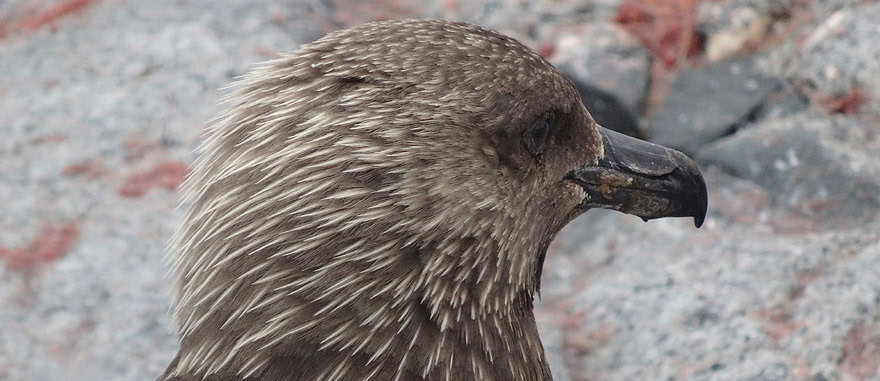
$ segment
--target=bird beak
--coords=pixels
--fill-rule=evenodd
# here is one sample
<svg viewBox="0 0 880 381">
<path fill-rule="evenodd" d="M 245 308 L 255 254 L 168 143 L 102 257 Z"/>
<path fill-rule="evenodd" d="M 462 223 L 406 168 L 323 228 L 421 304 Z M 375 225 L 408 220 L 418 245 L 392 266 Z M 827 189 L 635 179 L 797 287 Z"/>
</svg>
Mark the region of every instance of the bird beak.
<svg viewBox="0 0 880 381">
<path fill-rule="evenodd" d="M 597 208 L 611 209 L 638 216 L 645 220 L 667 217 L 693 217 L 695 226 L 699 229 L 705 218 L 707 207 L 707 189 L 703 178 L 694 161 L 678 151 L 637 139 L 600 127 L 604 148 L 604 157 L 595 165 L 589 165 L 570 172 L 566 178 L 580 185 L 587 194 L 580 207 L 584 209 Z"/>
</svg>

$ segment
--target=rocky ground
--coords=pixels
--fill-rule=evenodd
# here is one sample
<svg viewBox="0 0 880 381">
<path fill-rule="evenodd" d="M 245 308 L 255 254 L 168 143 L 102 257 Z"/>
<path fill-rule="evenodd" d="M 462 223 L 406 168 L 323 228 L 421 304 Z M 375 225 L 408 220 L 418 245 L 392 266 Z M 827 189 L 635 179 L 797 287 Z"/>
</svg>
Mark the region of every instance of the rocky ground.
<svg viewBox="0 0 880 381">
<path fill-rule="evenodd" d="M 160 373 L 175 351 L 176 339 L 168 311 L 169 298 L 162 258 L 166 241 L 181 217 L 174 189 L 186 173 L 203 124 L 215 110 L 220 87 L 253 64 L 339 28 L 376 19 L 426 17 L 470 21 L 514 35 L 550 59 L 578 85 L 595 117 L 604 125 L 683 150 L 703 165 L 709 188 L 709 218 L 699 231 L 686 220 L 641 221 L 634 217 L 594 210 L 570 225 L 554 243 L 546 260 L 542 302 L 536 312 L 556 380 L 628 380 L 635 379 L 880 380 L 880 43 L 880 2 L 856 0 L 557 0 L 513 1 L 319 0 L 198 2 L 125 0 L 0 0 L 0 349 L 0 380 L 148 380 Z"/>
</svg>

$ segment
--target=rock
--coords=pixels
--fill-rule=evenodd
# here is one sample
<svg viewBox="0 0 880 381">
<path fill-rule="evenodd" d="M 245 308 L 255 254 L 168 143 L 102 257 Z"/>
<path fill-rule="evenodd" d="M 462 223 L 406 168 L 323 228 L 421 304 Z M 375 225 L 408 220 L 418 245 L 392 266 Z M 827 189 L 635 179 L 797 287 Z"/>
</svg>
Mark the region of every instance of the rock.
<svg viewBox="0 0 880 381">
<path fill-rule="evenodd" d="M 767 70 L 774 75 L 786 76 L 803 83 L 819 97 L 840 97 L 857 91 L 864 94 L 859 101 L 866 103 L 859 111 L 880 114 L 880 78 L 877 74 L 880 70 L 880 45 L 875 43 L 876 36 L 880 34 L 880 4 L 873 3 L 855 7 L 842 9 L 831 14 L 817 19 L 817 25 L 798 41 L 792 42 L 772 52 L 765 63 Z"/>
<path fill-rule="evenodd" d="M 534 48 L 539 41 L 549 41 L 564 28 L 575 26 L 589 22 L 610 19 L 616 12 L 621 0 L 600 0 L 587 2 L 579 0 L 514 0 L 428 1 L 404 0 L 401 2 L 418 8 L 426 17 L 460 21 L 472 23 L 503 32 L 516 38 Z"/>
<path fill-rule="evenodd" d="M 287 5 L 288 21 L 273 21 L 269 11 L 277 1 L 230 0 L 210 6 L 188 2 L 156 3 L 138 0 L 121 2 L 77 1 L 0 1 L 0 24 L 18 24 L 8 9 L 55 19 L 42 27 L 19 30 L 0 39 L 0 118 L 3 122 L 0 159 L 0 380 L 154 380 L 172 360 L 179 341 L 169 312 L 170 288 L 163 259 L 168 239 L 183 215 L 177 193 L 165 190 L 150 192 L 137 199 L 123 199 L 115 193 L 126 177 L 161 160 L 190 161 L 206 121 L 217 108 L 218 89 L 230 81 L 229 73 L 240 73 L 251 64 L 267 59 L 259 51 L 290 51 L 314 35 L 317 0 L 303 0 Z M 22 271 L 8 265 L 9 254 L 23 250 L 49 260 Z M 101 162 L 103 176 L 65 176 L 66 169 L 85 162 Z M 76 240 L 41 230 L 61 224 L 76 224 Z M 83 9 L 65 16 L 63 10 L 78 4 Z M 143 144 L 129 140 L 137 135 Z"/>
<path fill-rule="evenodd" d="M 771 30 L 771 26 L 776 16 L 785 12 L 791 7 L 791 0 L 726 0 L 722 1 L 703 1 L 698 4 L 697 13 L 698 30 L 706 37 L 705 54 L 710 61 L 718 61 L 736 54 L 763 40 Z"/>
<path fill-rule="evenodd" d="M 880 241 L 880 226 L 876 220 L 844 231 L 832 221 L 817 220 L 828 231 L 793 235 L 768 230 L 769 222 L 742 223 L 728 220 L 726 216 L 713 213 L 700 231 L 687 224 L 691 221 L 669 219 L 644 223 L 630 216 L 610 215 L 591 228 L 590 242 L 573 251 L 560 248 L 547 255 L 547 268 L 562 268 L 588 287 L 570 288 L 569 302 L 554 305 L 572 316 L 585 315 L 576 332 L 608 331 L 601 341 L 591 341 L 588 350 L 575 359 L 584 374 L 572 373 L 573 379 L 627 380 L 632 379 L 751 379 L 762 380 L 809 379 L 822 374 L 828 379 L 838 379 L 830 371 L 863 375 L 872 358 L 853 354 L 855 348 L 872 344 L 877 336 L 876 322 L 879 317 L 876 298 L 880 295 L 880 275 L 874 270 Z M 710 211 L 721 202 L 713 189 L 747 189 L 749 181 L 721 175 L 714 171 L 706 172 L 710 196 Z M 834 362 L 849 357 L 851 362 Z"/>
<path fill-rule="evenodd" d="M 868 4 L 868 2 L 860 0 L 813 0 L 808 3 L 812 15 L 815 20 L 825 20 L 827 19 L 836 12 L 841 10 L 857 8 L 860 6 Z"/>
<path fill-rule="evenodd" d="M 618 102 L 637 114 L 647 80 L 648 54 L 607 22 L 616 13 L 620 0 L 353 1 L 302 0 L 291 2 L 240 0 L 216 2 L 209 8 L 198 2 L 128 1 L 93 2 L 80 12 L 31 31 L 6 35 L 0 42 L 0 112 L 4 135 L 0 140 L 0 252 L 28 247 L 45 224 L 76 223 L 81 233 L 69 252 L 27 276 L 0 264 L 0 380 L 155 379 L 175 354 L 178 338 L 167 307 L 171 300 L 163 258 L 167 241 L 183 215 L 177 195 L 163 189 L 125 200 L 115 193 L 126 177 L 161 160 L 190 161 L 204 123 L 216 109 L 217 88 L 275 52 L 286 52 L 340 25 L 340 3 L 393 11 L 400 4 L 421 7 L 423 17 L 457 18 L 511 33 L 557 62 L 585 55 L 572 78 L 591 102 Z M 808 2 L 815 21 L 761 58 L 768 76 L 784 78 L 782 88 L 763 93 L 730 90 L 743 80 L 719 68 L 723 81 L 676 101 L 687 119 L 696 107 L 724 125 L 714 139 L 688 130 L 679 137 L 713 140 L 739 127 L 735 133 L 698 150 L 709 188 L 709 216 L 700 231 L 687 219 L 666 219 L 644 223 L 636 217 L 603 210 L 589 211 L 564 229 L 547 254 L 536 318 L 555 380 L 714 379 L 878 380 L 880 221 L 877 190 L 880 173 L 880 131 L 871 115 L 842 116 L 804 110 L 812 91 L 831 97 L 862 88 L 867 111 L 876 110 L 880 83 L 880 48 L 876 43 L 880 4 L 856 0 L 816 0 Z M 777 5 L 795 0 L 701 0 L 698 27 L 711 39 L 713 34 L 749 32 L 746 27 Z M 0 1 L 0 20 L 11 22 L 25 12 L 85 1 Z M 64 176 L 67 167 L 95 160 L 103 164 L 102 176 Z M 705 69 L 684 69 L 695 89 L 714 80 Z M 670 127 L 679 128 L 678 113 L 672 114 Z M 376 12 L 357 15 L 367 22 Z M 606 75 L 617 85 L 602 85 Z"/>
<path fill-rule="evenodd" d="M 592 86 L 617 97 L 624 107 L 632 113 L 637 113 L 643 106 L 649 79 L 650 58 L 647 50 L 634 38 L 618 25 L 610 22 L 601 22 L 582 26 L 575 32 L 564 34 L 555 40 L 555 53 L 550 57 L 550 61 L 577 84 Z"/>
<path fill-rule="evenodd" d="M 796 329 L 791 332 L 791 336 L 782 342 L 785 349 L 804 362 L 811 379 L 837 379 L 862 380 L 877 376 L 880 363 L 880 326 L 876 323 L 880 313 L 880 275 L 877 271 L 865 272 L 860 269 L 875 268 L 880 261 L 880 242 L 867 247 L 857 246 L 850 248 L 851 258 L 837 265 L 816 267 L 813 274 L 804 278 L 798 298 L 792 303 L 788 317 Z"/>
<path fill-rule="evenodd" d="M 781 82 L 781 87 L 777 90 L 771 93 L 759 107 L 749 116 L 749 120 L 754 121 L 762 121 L 766 119 L 778 119 L 804 111 L 809 108 L 809 100 L 805 96 L 801 94 L 793 84 L 786 82 Z"/>
<path fill-rule="evenodd" d="M 880 206 L 880 146 L 868 122 L 840 116 L 830 116 L 817 112 L 807 111 L 781 119 L 771 120 L 752 126 L 701 150 L 697 156 L 699 162 L 712 166 L 717 166 L 734 175 L 751 180 L 765 188 L 776 205 L 792 209 L 812 218 L 832 219 L 844 226 L 852 226 L 877 217 Z"/>
<path fill-rule="evenodd" d="M 646 130 L 650 141 L 678 149 L 688 154 L 693 154 L 704 146 L 732 132 L 750 116 L 773 91 L 779 88 L 780 84 L 779 80 L 762 75 L 749 57 L 711 64 L 702 68 L 682 69 L 665 98 L 665 102 L 650 120 Z"/>
</svg>

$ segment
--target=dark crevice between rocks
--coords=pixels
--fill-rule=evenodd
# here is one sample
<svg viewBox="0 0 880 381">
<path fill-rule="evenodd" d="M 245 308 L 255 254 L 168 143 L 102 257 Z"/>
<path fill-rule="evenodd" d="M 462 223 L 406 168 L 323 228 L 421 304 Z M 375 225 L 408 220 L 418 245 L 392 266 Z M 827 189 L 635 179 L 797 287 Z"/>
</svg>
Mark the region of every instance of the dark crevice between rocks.
<svg viewBox="0 0 880 381">
<path fill-rule="evenodd" d="M 791 92 L 789 84 L 780 84 L 778 88 L 761 102 L 757 104 L 751 109 L 739 120 L 728 126 L 718 137 L 707 144 L 707 145 L 735 134 L 739 131 L 746 128 L 750 125 L 755 124 L 765 119 L 774 118 L 806 109 L 808 102 L 806 98 L 797 93 Z M 776 108 L 785 108 L 780 111 Z M 795 97 L 790 100 L 789 97 Z M 793 104 L 800 103 L 800 105 Z"/>
<path fill-rule="evenodd" d="M 716 138 L 706 144 L 707 145 L 735 134 L 738 131 L 760 120 L 764 109 L 765 103 L 762 102 L 756 105 L 744 115 L 741 119 L 730 125 Z"/>
</svg>

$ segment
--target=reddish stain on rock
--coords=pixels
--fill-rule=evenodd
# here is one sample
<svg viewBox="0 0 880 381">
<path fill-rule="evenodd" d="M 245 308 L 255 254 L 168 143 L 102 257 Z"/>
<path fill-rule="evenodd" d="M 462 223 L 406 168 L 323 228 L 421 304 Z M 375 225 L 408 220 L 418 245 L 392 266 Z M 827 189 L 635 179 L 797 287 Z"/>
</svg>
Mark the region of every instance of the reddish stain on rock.
<svg viewBox="0 0 880 381">
<path fill-rule="evenodd" d="M 276 9 L 271 10 L 270 13 L 270 21 L 274 24 L 281 24 L 286 21 L 286 17 L 284 13 L 281 9 Z"/>
<path fill-rule="evenodd" d="M 181 184 L 188 173 L 189 169 L 184 163 L 176 161 L 161 162 L 147 171 L 136 173 L 128 178 L 118 190 L 118 194 L 124 197 L 138 197 L 143 195 L 153 188 L 164 188 L 170 190 L 174 190 Z"/>
<path fill-rule="evenodd" d="M 840 372 L 841 380 L 866 380 L 874 377 L 877 373 L 880 366 L 880 335 L 873 334 L 862 327 L 858 326 L 851 329 L 844 340 L 842 351 L 844 356 L 839 368 Z"/>
<path fill-rule="evenodd" d="M 146 137 L 139 134 L 126 137 L 124 144 L 128 154 L 128 160 L 135 160 L 143 157 L 151 151 L 156 149 L 157 145 L 155 141 L 150 140 Z"/>
<path fill-rule="evenodd" d="M 702 41 L 696 30 L 696 10 L 699 0 L 624 0 L 619 7 L 614 20 L 636 36 L 649 51 L 663 62 L 667 68 L 677 67 L 685 58 L 697 55 L 701 49 Z"/>
<path fill-rule="evenodd" d="M 62 225 L 52 225 L 43 227 L 39 233 L 26 248 L 6 248 L 0 247 L 0 256 L 5 262 L 7 267 L 13 270 L 20 271 L 32 270 L 38 265 L 42 263 L 51 263 L 67 253 L 73 246 L 80 234 L 78 227 L 73 224 L 64 224 Z"/>
<path fill-rule="evenodd" d="M 53 133 L 53 134 L 38 136 L 32 140 L 32 144 L 37 145 L 60 142 L 66 140 L 67 136 L 61 133 Z"/>
<path fill-rule="evenodd" d="M 794 365 L 792 369 L 792 373 L 794 377 L 794 380 L 809 380 L 812 372 L 809 364 L 803 358 L 797 358 L 793 361 Z"/>
<path fill-rule="evenodd" d="M 97 326 L 97 321 L 87 318 L 67 327 L 47 341 L 48 347 L 48 353 L 55 359 L 59 361 L 70 361 L 81 352 L 81 347 L 84 339 L 87 339 L 89 334 L 93 332 Z"/>
<path fill-rule="evenodd" d="M 759 216 L 760 212 L 766 208 L 770 201 L 766 190 L 757 186 L 739 186 L 730 190 L 716 192 L 711 196 L 713 197 L 712 204 L 714 209 L 725 218 L 742 223 L 751 224 L 758 224 L 762 222 Z"/>
<path fill-rule="evenodd" d="M 402 0 L 333 0 L 331 3 L 335 13 L 333 18 L 336 24 L 344 26 L 351 26 L 360 24 L 371 21 L 380 21 L 407 18 L 411 18 L 417 15 L 410 2 Z"/>
<path fill-rule="evenodd" d="M 539 45 L 538 50 L 539 55 L 540 55 L 545 58 L 549 58 L 552 57 L 555 52 L 555 46 L 551 43 L 543 43 Z"/>
<path fill-rule="evenodd" d="M 810 97 L 811 103 L 816 107 L 830 113 L 841 113 L 847 115 L 851 115 L 859 113 L 863 104 L 867 102 L 867 96 L 861 88 L 856 87 L 844 94 L 836 96 L 830 96 L 822 94 L 816 94 Z"/>
<path fill-rule="evenodd" d="M 820 231 L 822 230 L 821 219 L 816 218 L 815 216 L 805 215 L 799 211 L 783 210 L 784 211 L 774 212 L 768 220 L 770 226 L 775 233 L 784 234 L 799 234 Z"/>
<path fill-rule="evenodd" d="M 443 7 L 445 11 L 449 14 L 454 14 L 458 9 L 460 5 L 460 0 L 446 0 L 444 1 L 443 2 Z"/>
<path fill-rule="evenodd" d="M 784 302 L 775 308 L 762 310 L 757 313 L 765 322 L 763 328 L 764 333 L 773 340 L 774 344 L 780 345 L 792 335 L 796 330 L 805 326 L 803 322 L 793 320 L 793 311 L 799 298 L 801 298 L 807 286 L 821 276 L 822 272 L 822 268 L 816 268 L 799 273 L 796 277 L 796 283 L 792 285 Z"/>
<path fill-rule="evenodd" d="M 763 326 L 763 331 L 775 344 L 780 345 L 786 340 L 798 329 L 804 327 L 804 324 L 793 319 L 792 312 L 795 300 L 801 296 L 803 290 L 798 290 L 797 287 L 790 292 L 788 300 L 777 308 L 761 310 L 758 314 L 765 322 Z"/>
<path fill-rule="evenodd" d="M 69 165 L 63 169 L 62 174 L 66 176 L 77 176 L 82 175 L 90 179 L 96 179 L 102 176 L 105 172 L 105 167 L 102 161 L 98 159 L 91 159 L 80 163 Z"/>
<path fill-rule="evenodd" d="M 49 6 L 44 9 L 21 18 L 12 28 L 14 30 L 31 30 L 39 28 L 70 14 L 80 11 L 92 4 L 95 0 L 68 0 L 58 2 Z"/>
<path fill-rule="evenodd" d="M 772 339 L 775 344 L 780 344 L 790 336 L 799 326 L 792 320 L 790 312 L 778 309 L 773 309 L 769 310 L 763 310 L 758 314 L 766 320 L 763 329 L 764 333 Z"/>
<path fill-rule="evenodd" d="M 253 53 L 262 57 L 269 58 L 275 58 L 277 57 L 277 53 L 273 50 L 269 48 L 261 46 L 260 46 L 253 48 Z"/>
</svg>

